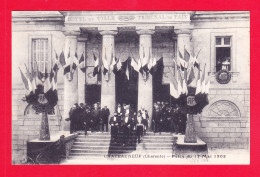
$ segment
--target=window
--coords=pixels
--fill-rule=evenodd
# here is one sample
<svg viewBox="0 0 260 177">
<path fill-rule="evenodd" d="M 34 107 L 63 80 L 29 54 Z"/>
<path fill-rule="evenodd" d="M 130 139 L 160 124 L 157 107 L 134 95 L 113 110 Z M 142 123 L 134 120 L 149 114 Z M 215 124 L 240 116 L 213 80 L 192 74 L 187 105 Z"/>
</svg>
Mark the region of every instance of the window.
<svg viewBox="0 0 260 177">
<path fill-rule="evenodd" d="M 226 70 L 231 71 L 231 48 L 232 50 L 231 43 L 231 36 L 217 36 L 215 39 L 216 57 L 216 72 L 220 71 L 221 70 Z"/>
<path fill-rule="evenodd" d="M 237 106 L 233 103 L 229 101 L 225 100 L 221 100 L 214 103 L 209 107 L 208 112 L 208 117 L 240 117 L 241 115 L 239 110 Z"/>
<path fill-rule="evenodd" d="M 52 44 L 51 35 L 30 35 L 29 38 L 29 56 L 28 65 L 30 70 L 36 70 L 38 64 L 38 68 L 40 72 L 45 73 L 49 73 L 51 69 L 52 63 L 52 54 Z"/>
<path fill-rule="evenodd" d="M 38 64 L 38 68 L 40 72 L 44 73 L 49 70 L 48 66 L 49 58 L 48 39 L 46 38 L 41 38 L 37 39 L 32 39 L 32 57 L 33 69 L 35 70 Z"/>
</svg>

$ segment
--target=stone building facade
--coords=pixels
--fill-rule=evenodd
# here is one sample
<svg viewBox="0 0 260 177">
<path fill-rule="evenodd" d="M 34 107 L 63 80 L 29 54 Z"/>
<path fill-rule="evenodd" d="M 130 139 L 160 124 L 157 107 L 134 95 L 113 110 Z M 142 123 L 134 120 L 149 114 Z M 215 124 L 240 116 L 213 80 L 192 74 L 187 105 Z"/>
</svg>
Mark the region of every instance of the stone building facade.
<svg viewBox="0 0 260 177">
<path fill-rule="evenodd" d="M 168 85 L 168 75 L 174 60 L 178 57 L 177 50 L 183 51 L 184 47 L 194 56 L 200 51 L 198 59 L 201 63 L 206 63 L 206 69 L 211 77 L 211 84 L 209 94 L 209 104 L 204 109 L 202 114 L 194 116 L 195 123 L 198 136 L 207 143 L 209 148 L 249 149 L 250 123 L 250 19 L 249 12 L 241 11 L 216 11 L 212 12 L 188 11 L 144 12 L 126 12 L 50 11 L 46 12 L 42 11 L 36 12 L 12 12 L 12 155 L 13 163 L 22 163 L 26 158 L 26 145 L 27 141 L 38 137 L 41 116 L 32 113 L 28 113 L 27 104 L 22 100 L 26 93 L 20 76 L 18 67 L 25 63 L 29 66 L 33 63 L 32 59 L 34 54 L 33 41 L 45 39 L 45 66 L 48 70 L 54 64 L 55 52 L 59 55 L 63 50 L 66 57 L 70 51 L 73 56 L 76 51 L 78 56 L 84 55 L 87 68 L 85 74 L 79 69 L 75 71 L 72 81 L 68 81 L 63 75 L 63 70 L 58 71 L 58 104 L 55 109 L 55 115 L 49 116 L 51 134 L 63 130 L 68 130 L 68 124 L 65 120 L 71 107 L 75 103 L 86 103 L 86 86 L 91 85 L 100 85 L 101 106 L 107 105 L 112 113 L 115 109 L 116 99 L 115 76 L 111 73 L 109 81 L 92 76 L 94 65 L 93 52 L 98 58 L 106 57 L 105 51 L 111 53 L 122 61 L 126 60 L 129 56 L 137 59 L 144 52 L 149 53 L 151 49 L 152 56 L 158 59 L 163 56 L 164 72 L 163 84 Z M 137 103 L 139 109 L 143 105 L 151 116 L 153 103 L 152 82 L 151 77 L 145 82 L 139 73 L 138 88 L 138 98 Z M 226 53 L 230 63 L 231 82 L 225 84 L 219 84 L 215 77 L 218 67 L 218 53 Z"/>
</svg>

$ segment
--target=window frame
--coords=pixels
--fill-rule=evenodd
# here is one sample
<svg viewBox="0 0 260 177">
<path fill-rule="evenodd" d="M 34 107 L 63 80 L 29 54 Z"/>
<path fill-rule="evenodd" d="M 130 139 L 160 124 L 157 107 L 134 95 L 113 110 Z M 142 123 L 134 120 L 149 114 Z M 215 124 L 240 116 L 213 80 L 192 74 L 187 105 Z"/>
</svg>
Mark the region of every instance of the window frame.
<svg viewBox="0 0 260 177">
<path fill-rule="evenodd" d="M 51 71 L 52 63 L 53 62 L 52 59 L 53 58 L 52 53 L 53 55 L 52 50 L 52 36 L 50 35 L 29 35 L 28 50 L 29 48 L 28 53 L 28 57 L 29 55 L 28 61 L 28 65 L 27 63 L 29 71 L 32 72 L 32 66 L 33 62 L 32 49 L 33 51 L 32 46 L 33 40 L 42 39 L 47 39 L 48 41 L 48 61 L 47 72 L 49 73 Z"/>
<path fill-rule="evenodd" d="M 212 31 L 210 40 L 211 44 L 210 67 L 211 72 L 216 72 L 216 49 L 217 47 L 216 42 L 216 38 L 219 37 L 223 38 L 226 37 L 230 37 L 230 45 L 220 45 L 220 47 L 228 47 L 230 46 L 231 53 L 230 54 L 231 58 L 230 56 L 231 69 L 230 72 L 237 72 L 236 48 L 236 32 L 213 32 Z"/>
</svg>

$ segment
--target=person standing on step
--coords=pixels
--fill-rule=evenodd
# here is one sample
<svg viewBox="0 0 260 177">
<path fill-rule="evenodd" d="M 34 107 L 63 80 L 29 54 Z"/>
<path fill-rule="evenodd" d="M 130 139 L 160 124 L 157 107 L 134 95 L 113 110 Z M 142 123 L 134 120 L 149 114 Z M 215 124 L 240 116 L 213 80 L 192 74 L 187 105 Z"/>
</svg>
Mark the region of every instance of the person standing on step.
<svg viewBox="0 0 260 177">
<path fill-rule="evenodd" d="M 122 142 L 123 140 L 122 144 L 123 143 L 122 145 L 124 146 L 129 143 L 130 126 L 130 119 L 129 114 L 125 114 L 123 121 L 122 120 L 121 125 L 123 133 L 123 137 Z"/>
<path fill-rule="evenodd" d="M 153 132 L 161 132 L 162 130 L 162 117 L 160 107 L 158 104 L 156 104 L 154 110 L 155 108 L 154 112 L 153 117 L 155 125 L 155 131 Z"/>
<path fill-rule="evenodd" d="M 86 105 L 85 108 L 85 110 L 83 116 L 84 126 L 85 134 L 86 136 L 87 132 L 90 128 L 91 114 L 90 107 Z"/>
<path fill-rule="evenodd" d="M 98 106 L 95 102 L 94 107 L 94 109 L 92 111 L 92 115 L 93 125 L 93 129 L 94 131 L 98 131 L 99 129 L 100 115 L 100 111 Z"/>
<path fill-rule="evenodd" d="M 136 131 L 137 134 L 138 144 L 142 142 L 141 141 L 143 136 L 143 131 L 144 127 L 143 123 L 143 119 L 140 111 L 139 111 L 136 118 L 136 129 L 137 133 Z"/>
<path fill-rule="evenodd" d="M 104 106 L 104 108 L 102 108 L 101 113 L 101 122 L 100 120 L 101 128 L 102 133 L 104 130 L 104 126 L 106 130 L 105 130 L 107 133 L 108 129 L 108 119 L 110 114 L 110 110 L 106 107 L 108 106 Z"/>
<path fill-rule="evenodd" d="M 70 110 L 69 115 L 69 119 L 67 120 L 70 120 L 70 134 L 71 134 L 76 131 L 76 111 L 75 113 L 76 108 L 76 104 L 74 104 L 72 108 Z"/>
<path fill-rule="evenodd" d="M 171 132 L 174 133 L 178 134 L 179 132 L 179 116 L 178 111 L 179 113 L 179 108 L 178 104 L 175 104 L 173 107 L 171 115 Z"/>
<path fill-rule="evenodd" d="M 116 110 L 117 116 L 120 121 L 119 126 L 119 130 L 121 133 L 121 123 L 123 119 L 124 112 L 123 109 L 120 104 L 118 104 Z"/>
<path fill-rule="evenodd" d="M 119 119 L 116 112 L 114 112 L 114 116 L 110 118 L 109 124 L 111 125 L 111 142 L 116 144 L 118 140 L 117 141 L 118 131 L 119 123 Z"/>
<path fill-rule="evenodd" d="M 144 133 L 145 134 L 146 134 L 146 130 L 148 129 L 149 116 L 147 110 L 144 109 L 144 107 L 141 107 L 141 111 L 139 112 L 141 112 L 142 120 L 143 120 L 144 130 L 143 129 Z"/>
</svg>

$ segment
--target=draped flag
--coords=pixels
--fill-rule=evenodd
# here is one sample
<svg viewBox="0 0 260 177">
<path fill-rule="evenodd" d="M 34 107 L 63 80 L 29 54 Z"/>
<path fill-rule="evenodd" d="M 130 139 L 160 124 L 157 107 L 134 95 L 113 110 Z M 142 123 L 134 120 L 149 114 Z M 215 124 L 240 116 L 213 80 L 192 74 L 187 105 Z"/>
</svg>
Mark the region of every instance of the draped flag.
<svg viewBox="0 0 260 177">
<path fill-rule="evenodd" d="M 139 58 L 138 63 L 139 72 L 142 74 L 143 74 L 143 69 L 142 65 L 141 58 Z"/>
<path fill-rule="evenodd" d="M 178 69 L 177 79 L 178 87 L 178 93 L 180 96 L 183 92 L 183 83 L 180 71 L 180 69 Z"/>
<path fill-rule="evenodd" d="M 34 92 L 36 88 L 36 84 L 33 77 L 34 77 L 33 74 L 30 73 L 26 65 L 27 64 L 24 64 L 26 69 L 26 74 L 28 82 L 29 89 L 31 86 L 31 90 Z"/>
<path fill-rule="evenodd" d="M 94 67 L 93 73 L 93 77 L 97 76 L 95 75 L 98 74 L 100 71 L 100 67 L 99 60 L 95 55 L 93 51 L 93 57 L 95 62 Z"/>
<path fill-rule="evenodd" d="M 179 57 L 177 57 L 177 63 L 181 68 L 183 71 L 185 67 L 186 69 L 187 67 L 187 63 L 184 59 L 184 58 L 178 48 L 178 51 Z M 188 57 L 186 55 L 188 54 L 186 54 L 185 57 Z"/>
<path fill-rule="evenodd" d="M 80 58 L 78 67 L 80 68 L 83 73 L 85 73 L 86 69 L 85 64 L 84 52 L 83 52 Z"/>
<path fill-rule="evenodd" d="M 29 84 L 27 79 L 24 74 L 20 68 L 19 66 L 19 68 L 22 80 L 24 84 L 26 90 L 29 90 Z"/>
<path fill-rule="evenodd" d="M 204 68 L 202 72 L 201 83 L 201 93 L 205 93 L 206 80 L 205 75 L 206 64 L 205 62 Z"/>
<path fill-rule="evenodd" d="M 103 60 L 102 59 L 103 63 L 103 68 L 104 66 L 103 70 L 103 74 L 106 75 L 109 70 L 109 66 L 107 61 L 106 50 L 105 48 L 105 51 L 104 58 L 102 58 Z"/>
<path fill-rule="evenodd" d="M 200 49 L 198 53 L 196 56 L 191 56 L 189 63 L 198 68 L 199 68 L 199 63 L 197 59 L 200 52 Z"/>
<path fill-rule="evenodd" d="M 63 68 L 66 64 L 65 57 L 63 50 L 61 51 L 63 52 L 61 52 L 59 61 Z"/>
<path fill-rule="evenodd" d="M 134 59 L 132 57 L 131 59 L 131 65 L 137 73 L 138 71 L 139 73 L 139 69 L 140 69 L 138 65 Z"/>
<path fill-rule="evenodd" d="M 109 70 L 111 74 L 112 70 L 113 72 L 116 65 L 116 59 L 113 55 L 113 50 L 111 53 L 111 58 L 112 62 L 110 66 L 109 65 Z"/>
<path fill-rule="evenodd" d="M 128 60 L 127 62 L 126 69 L 125 73 L 128 80 L 129 80 L 129 74 L 130 76 L 129 71 Z"/>
<path fill-rule="evenodd" d="M 195 78 L 194 68 L 192 66 L 191 68 L 187 82 L 187 85 L 190 86 L 190 85 Z"/>
<path fill-rule="evenodd" d="M 46 80 L 44 82 L 44 93 L 46 93 L 48 91 L 52 88 L 50 80 L 50 78 L 46 78 Z"/>
<path fill-rule="evenodd" d="M 189 53 L 186 49 L 185 47 L 184 49 L 184 60 L 188 63 L 190 58 L 190 54 Z"/>
<path fill-rule="evenodd" d="M 196 91 L 195 95 L 199 94 L 201 91 L 201 84 L 200 71 L 200 64 L 199 66 L 197 79 L 196 90 Z"/>
<path fill-rule="evenodd" d="M 183 93 L 187 95 L 188 94 L 187 81 L 187 69 L 185 69 L 184 72 L 183 86 Z"/>
<path fill-rule="evenodd" d="M 174 75 L 173 71 L 170 75 L 170 95 L 176 99 L 179 98 L 180 94 L 178 92 L 178 84 L 174 76 Z"/>
<path fill-rule="evenodd" d="M 205 92 L 203 93 L 208 94 L 209 93 L 210 81 L 210 75 L 207 80 L 205 88 Z"/>
</svg>

